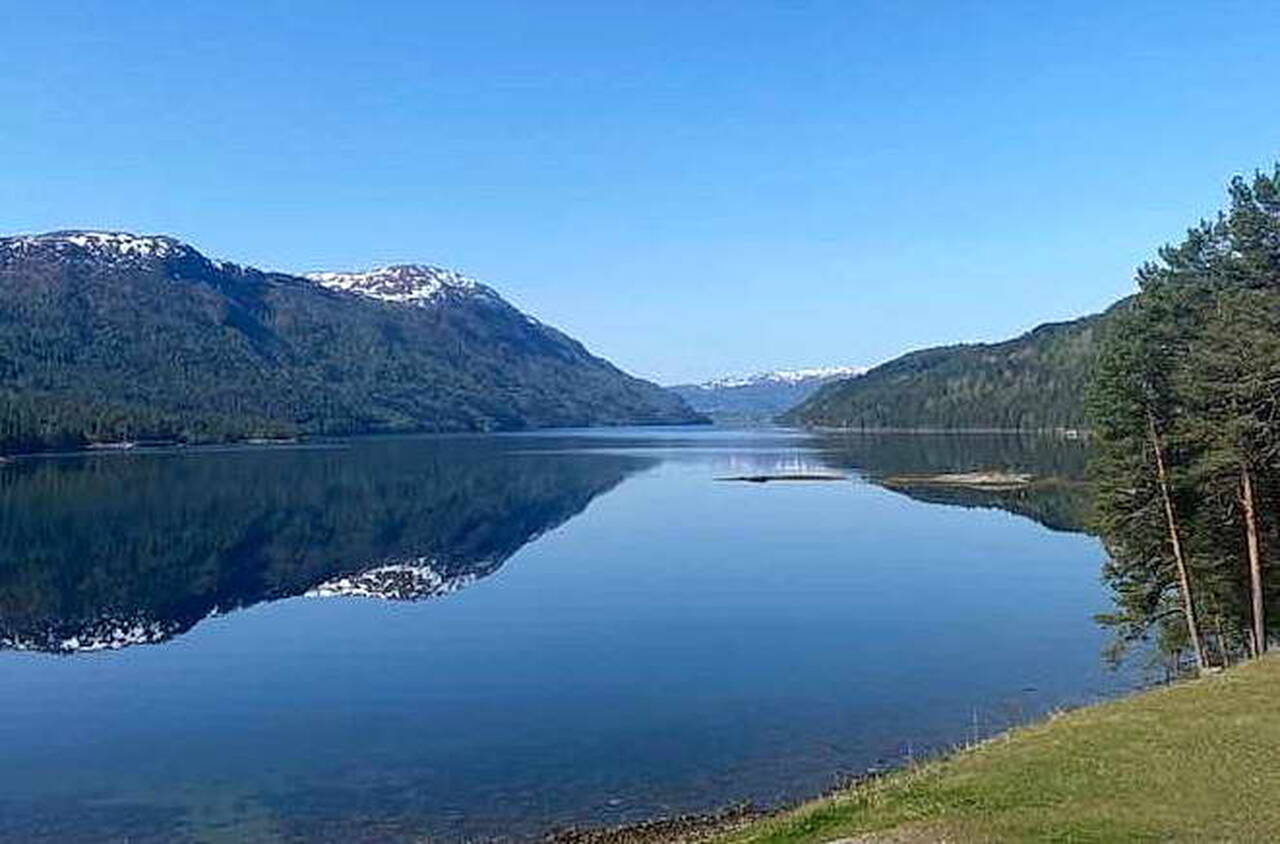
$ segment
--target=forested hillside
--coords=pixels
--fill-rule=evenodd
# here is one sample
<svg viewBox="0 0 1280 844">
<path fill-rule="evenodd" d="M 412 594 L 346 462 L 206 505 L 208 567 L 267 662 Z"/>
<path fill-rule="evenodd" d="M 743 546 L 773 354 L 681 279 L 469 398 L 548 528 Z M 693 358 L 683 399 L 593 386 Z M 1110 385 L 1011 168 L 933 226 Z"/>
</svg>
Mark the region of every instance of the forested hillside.
<svg viewBox="0 0 1280 844">
<path fill-rule="evenodd" d="M 832 383 L 780 418 L 785 423 L 805 426 L 874 429 L 1041 429 L 1082 427 L 1085 422 L 1083 395 L 1096 350 L 1097 330 L 1113 309 L 1072 321 L 1044 324 L 1015 339 L 995 344 L 967 344 L 926 349 L 907 354 L 874 368 L 859 378 Z"/>
<path fill-rule="evenodd" d="M 320 281 L 214 261 L 174 239 L 99 232 L 64 232 L 0 239 L 0 451 L 80 446 L 95 441 L 166 437 L 194 442 L 301 433 L 498 430 L 530 427 L 691 422 L 700 420 L 679 398 L 592 355 L 581 344 L 515 309 L 486 286 L 435 268 L 400 267 L 369 274 L 337 274 Z"/>
</svg>

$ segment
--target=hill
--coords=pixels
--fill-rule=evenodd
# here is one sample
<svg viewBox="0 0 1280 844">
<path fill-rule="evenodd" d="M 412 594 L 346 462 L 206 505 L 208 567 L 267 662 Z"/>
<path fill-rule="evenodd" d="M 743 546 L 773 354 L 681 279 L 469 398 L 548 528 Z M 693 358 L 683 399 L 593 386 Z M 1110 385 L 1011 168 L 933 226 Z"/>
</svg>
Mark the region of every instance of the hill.
<svg viewBox="0 0 1280 844">
<path fill-rule="evenodd" d="M 687 402 L 694 410 L 708 415 L 720 422 L 769 423 L 779 414 L 798 405 L 824 385 L 843 379 L 855 377 L 866 371 L 865 367 L 837 366 L 799 370 L 780 370 L 741 377 L 731 376 L 695 384 L 674 385 L 668 388 Z"/>
<path fill-rule="evenodd" d="M 1026 429 L 1078 428 L 1085 426 L 1083 394 L 1095 353 L 1098 329 L 1116 306 L 1107 311 L 1066 322 L 1044 324 L 1012 340 L 990 344 L 965 344 L 925 349 L 909 353 L 872 369 L 857 379 L 834 382 L 818 390 L 811 398 L 779 417 L 782 423 L 813 427 L 877 429 Z"/>
<path fill-rule="evenodd" d="M 169 237 L 74 231 L 0 239 L 0 451 L 78 446 L 99 441 L 150 438 L 208 441 L 305 433 L 502 430 L 536 427 L 704 422 L 677 397 L 590 354 L 580 343 L 512 307 L 491 288 L 450 271 L 421 266 L 390 267 L 365 273 L 326 273 L 307 278 L 211 260 L 192 247 Z"/>
</svg>

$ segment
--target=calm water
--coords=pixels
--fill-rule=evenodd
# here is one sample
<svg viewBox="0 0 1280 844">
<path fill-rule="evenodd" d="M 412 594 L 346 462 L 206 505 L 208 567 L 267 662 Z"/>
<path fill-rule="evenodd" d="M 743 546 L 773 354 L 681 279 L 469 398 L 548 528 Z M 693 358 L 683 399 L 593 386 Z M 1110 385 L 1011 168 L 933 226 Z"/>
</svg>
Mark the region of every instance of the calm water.
<svg viewBox="0 0 1280 844">
<path fill-rule="evenodd" d="M 881 484 L 892 473 L 1015 467 L 1070 480 L 1084 465 L 1080 447 L 1044 439 L 988 436 L 817 437 L 791 433 L 694 429 L 375 439 L 321 445 L 37 459 L 0 467 L 0 839 L 291 840 L 318 837 L 379 841 L 533 836 L 556 824 L 621 822 L 749 800 L 772 803 L 815 794 L 844 774 L 890 763 L 1132 685 L 1099 660 L 1105 636 L 1090 618 L 1107 607 L 1098 542 L 1078 531 L 1083 492 L 1071 482 L 1012 492 L 896 491 Z M 847 474 L 841 482 L 745 484 L 715 480 L 722 475 L 812 471 Z"/>
</svg>

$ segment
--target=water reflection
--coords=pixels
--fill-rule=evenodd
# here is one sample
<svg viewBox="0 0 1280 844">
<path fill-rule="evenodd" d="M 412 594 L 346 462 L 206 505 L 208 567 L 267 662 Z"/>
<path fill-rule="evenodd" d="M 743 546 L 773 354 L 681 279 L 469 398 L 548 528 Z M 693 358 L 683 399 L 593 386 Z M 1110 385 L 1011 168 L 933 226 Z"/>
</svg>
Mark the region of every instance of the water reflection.
<svg viewBox="0 0 1280 844">
<path fill-rule="evenodd" d="M 5 467 L 0 482 L 0 647 L 68 653 L 164 641 L 189 630 L 203 619 L 262 602 L 300 595 L 353 595 L 415 601 L 453 592 L 493 573 L 519 548 L 578 514 L 593 499 L 654 462 L 651 458 L 599 453 L 574 455 L 500 451 L 482 439 L 450 438 L 340 447 L 37 460 Z"/>
<path fill-rule="evenodd" d="M 940 434 L 847 433 L 823 435 L 814 445 L 827 467 L 857 472 L 875 484 L 924 502 L 972 508 L 998 509 L 1029 518 L 1051 530 L 1085 533 L 1091 495 L 1085 479 L 1087 443 L 1048 435 L 1021 433 Z M 1003 488 L 956 485 L 907 483 L 903 477 L 991 471 L 1031 476 L 1031 482 Z"/>
<path fill-rule="evenodd" d="M 555 825 L 636 821 L 750 801 L 773 805 L 818 793 L 840 772 L 862 771 L 1114 692 L 1129 680 L 1107 672 L 1098 657 L 1106 638 L 1091 619 L 1107 606 L 1097 542 L 996 513 L 925 505 L 880 488 L 896 475 L 1002 468 L 1071 479 L 1084 451 L 1000 437 L 817 437 L 798 431 L 649 430 L 362 440 L 333 447 L 124 454 L 25 462 L 0 468 L 0 633 L 8 647 L 62 652 L 119 646 L 119 651 L 76 660 L 0 652 L 0 679 L 11 692 L 0 715 L 0 841 L 360 840 L 369 842 L 535 840 Z M 850 483 L 717 483 L 727 474 L 848 475 Z M 958 504 L 1014 510 L 1025 501 L 981 500 L 961 489 Z M 414 605 L 495 574 L 501 576 L 452 599 Z M 170 646 L 124 648 L 188 632 Z"/>
</svg>

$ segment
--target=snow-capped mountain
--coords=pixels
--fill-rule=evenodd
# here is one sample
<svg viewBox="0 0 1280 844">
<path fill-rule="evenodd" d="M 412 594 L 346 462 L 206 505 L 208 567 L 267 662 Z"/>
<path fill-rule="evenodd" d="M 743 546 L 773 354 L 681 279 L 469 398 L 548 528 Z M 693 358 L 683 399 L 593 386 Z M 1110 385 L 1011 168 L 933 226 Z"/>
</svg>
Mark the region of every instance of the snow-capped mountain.
<svg viewBox="0 0 1280 844">
<path fill-rule="evenodd" d="M 577 342 L 504 301 L 493 289 L 458 272 L 411 263 L 363 272 L 320 272 L 308 277 L 209 259 L 194 247 L 170 236 L 108 231 L 66 230 L 0 238 L 0 348 L 11 351 L 0 367 L 0 392 L 17 396 L 8 409 L 13 423 L 0 436 L 0 453 L 152 438 L 198 441 L 393 431 L 453 431 L 624 424 L 680 424 L 706 421 L 668 391 L 624 373 Z"/>
<path fill-rule="evenodd" d="M 474 279 L 452 270 L 427 265 L 408 264 L 383 267 L 363 272 L 310 272 L 306 277 L 326 287 L 391 302 L 426 304 L 451 296 L 479 297 L 500 301 L 501 297 L 491 288 Z"/>
<path fill-rule="evenodd" d="M 832 380 L 857 376 L 866 372 L 869 367 L 853 366 L 829 366 L 823 367 L 789 370 L 778 370 L 742 376 L 728 376 L 688 386 L 706 390 L 716 390 L 766 384 L 800 384 L 812 382 L 825 383 Z"/>
<path fill-rule="evenodd" d="M 763 423 L 801 403 L 821 387 L 831 382 L 860 376 L 868 370 L 865 366 L 828 366 L 814 368 L 770 371 L 747 375 L 727 376 L 695 384 L 677 385 L 667 388 L 684 399 L 695 410 L 709 415 L 720 422 L 743 423 Z"/>
<path fill-rule="evenodd" d="M 53 232 L 0 238 L 0 250 L 13 258 L 52 255 L 66 261 L 118 264 L 123 263 L 139 263 L 151 260 L 193 259 L 214 266 L 223 263 L 209 259 L 193 247 L 175 238 L 164 235 L 139 235 L 126 232 L 86 230 L 63 230 Z"/>
</svg>

